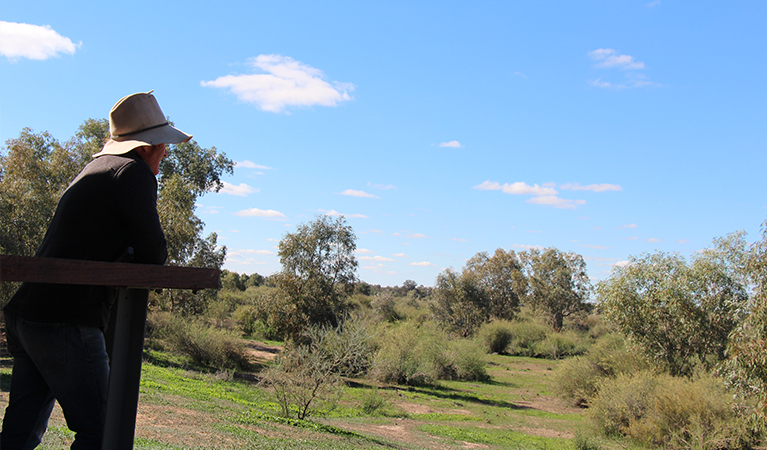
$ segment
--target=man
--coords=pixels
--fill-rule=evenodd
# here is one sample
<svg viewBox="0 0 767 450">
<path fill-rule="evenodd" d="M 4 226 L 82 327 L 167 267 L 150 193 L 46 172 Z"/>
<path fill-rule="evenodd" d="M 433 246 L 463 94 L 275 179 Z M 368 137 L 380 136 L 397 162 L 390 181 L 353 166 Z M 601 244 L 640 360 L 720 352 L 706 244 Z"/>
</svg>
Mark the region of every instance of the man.
<svg viewBox="0 0 767 450">
<path fill-rule="evenodd" d="M 7 345 L 14 361 L 9 402 L 3 422 L 0 445 L 3 450 L 32 449 L 41 442 L 55 399 L 61 405 L 68 427 L 76 433 L 71 449 L 100 449 L 104 424 L 109 367 L 104 338 L 110 308 L 114 300 L 114 291 L 107 287 L 24 283 L 5 307 Z M 151 92 L 129 95 L 116 103 L 109 115 L 110 138 L 62 195 L 51 223 L 36 256 L 101 261 L 115 261 L 122 258 L 129 247 L 133 249 L 133 263 L 165 264 L 167 249 L 156 206 L 158 165 L 166 154 L 166 145 L 187 142 L 192 136 L 170 126 Z"/>
</svg>

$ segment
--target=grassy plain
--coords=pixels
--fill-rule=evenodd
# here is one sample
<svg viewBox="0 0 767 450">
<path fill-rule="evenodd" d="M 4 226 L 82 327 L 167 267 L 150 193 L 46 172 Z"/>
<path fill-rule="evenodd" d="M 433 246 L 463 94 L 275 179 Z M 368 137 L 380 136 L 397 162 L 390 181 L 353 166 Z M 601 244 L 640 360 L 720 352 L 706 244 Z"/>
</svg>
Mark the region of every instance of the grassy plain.
<svg viewBox="0 0 767 450">
<path fill-rule="evenodd" d="M 552 395 L 552 382 L 558 361 L 488 354 L 489 372 L 492 378 L 490 382 L 468 382 L 446 381 L 430 387 L 407 387 L 381 384 L 371 380 L 361 379 L 348 380 L 334 408 L 320 411 L 305 421 L 281 418 L 276 405 L 265 390 L 257 385 L 257 373 L 207 373 L 191 369 L 167 354 L 149 351 L 143 367 L 135 445 L 137 449 L 318 449 L 336 450 L 399 449 L 574 449 L 573 440 L 584 423 L 584 411 L 563 404 Z M 68 447 L 73 438 L 57 405 L 41 449 L 57 449 Z M 266 364 L 277 349 L 272 345 L 250 342 L 251 356 L 256 366 Z M 0 408 L 7 404 L 11 362 L 6 358 L 0 361 Z"/>
</svg>

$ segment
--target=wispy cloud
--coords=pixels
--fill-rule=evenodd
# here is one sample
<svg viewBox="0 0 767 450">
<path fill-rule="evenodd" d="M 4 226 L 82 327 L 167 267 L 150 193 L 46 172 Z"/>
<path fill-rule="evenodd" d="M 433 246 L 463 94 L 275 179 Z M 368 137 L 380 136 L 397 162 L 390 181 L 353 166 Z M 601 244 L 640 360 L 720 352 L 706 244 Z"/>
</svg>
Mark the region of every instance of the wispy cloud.
<svg viewBox="0 0 767 450">
<path fill-rule="evenodd" d="M 647 241 L 649 243 L 656 243 L 661 241 L 661 239 L 655 238 L 648 238 Z"/>
<path fill-rule="evenodd" d="M 365 261 L 391 262 L 396 260 L 386 257 L 379 255 L 375 255 L 377 256 L 361 256 L 357 257 L 358 260 Z"/>
<path fill-rule="evenodd" d="M 576 209 L 577 206 L 585 204 L 586 200 L 574 199 L 565 199 L 552 195 L 543 195 L 541 196 L 536 196 L 526 200 L 527 203 L 551 206 L 560 209 Z"/>
<path fill-rule="evenodd" d="M 367 186 L 372 187 L 376 189 L 383 190 L 389 190 L 396 189 L 396 186 L 389 184 L 373 184 L 369 182 L 368 182 Z"/>
<path fill-rule="evenodd" d="M 460 148 L 463 147 L 458 140 L 454 140 L 452 141 L 439 143 L 439 147 Z"/>
<path fill-rule="evenodd" d="M 506 183 L 502 184 L 488 180 L 478 185 L 473 187 L 473 189 L 482 190 L 499 190 L 506 194 L 517 195 L 532 195 L 533 197 L 527 200 L 526 203 L 545 205 L 561 209 L 575 209 L 580 205 L 585 204 L 586 200 L 566 199 L 558 197 L 558 191 L 549 182 L 542 186 L 535 184 L 531 186 L 523 182 Z"/>
<path fill-rule="evenodd" d="M 369 218 L 368 216 L 361 214 L 347 214 L 341 213 L 335 210 L 326 210 L 320 209 L 319 212 L 323 213 L 327 216 L 331 216 L 335 217 L 342 216 L 346 218 Z"/>
<path fill-rule="evenodd" d="M 78 48 L 82 46 L 82 42 L 74 43 L 68 38 L 61 35 L 55 31 L 48 25 L 37 25 L 0 21 L 0 54 L 13 61 L 23 58 L 35 60 L 44 60 L 64 54 L 74 54 Z"/>
<path fill-rule="evenodd" d="M 630 224 L 624 224 L 618 227 L 618 229 L 630 229 L 637 228 L 637 225 L 633 223 L 628 223 Z"/>
<path fill-rule="evenodd" d="M 351 83 L 327 82 L 322 71 L 286 56 L 271 54 L 267 55 L 263 54 L 249 60 L 247 64 L 257 73 L 240 75 L 226 75 L 211 81 L 201 81 L 202 86 L 228 89 L 241 101 L 255 105 L 263 111 L 280 113 L 291 107 L 328 106 L 337 106 L 339 103 L 353 99 L 348 93 L 355 89 Z"/>
<path fill-rule="evenodd" d="M 249 208 L 235 213 L 235 215 L 242 217 L 259 217 L 269 219 L 284 220 L 288 218 L 282 213 L 274 210 L 263 210 L 256 208 Z"/>
<path fill-rule="evenodd" d="M 658 6 L 661 4 L 661 0 L 654 0 L 644 5 L 646 7 L 653 7 Z"/>
<path fill-rule="evenodd" d="M 412 262 L 407 265 L 413 266 L 424 267 L 436 267 L 436 265 L 430 262 L 426 261 L 421 261 L 423 262 Z"/>
<path fill-rule="evenodd" d="M 428 237 L 424 234 L 420 233 L 410 233 L 406 235 L 405 234 L 405 238 L 414 239 L 420 239 Z"/>
<path fill-rule="evenodd" d="M 644 62 L 636 61 L 633 56 L 618 53 L 616 50 L 609 48 L 601 48 L 588 53 L 588 57 L 595 62 L 594 67 L 600 69 L 615 69 L 624 72 L 624 80 L 618 82 L 605 80 L 601 77 L 589 81 L 590 85 L 598 88 L 618 90 L 631 88 L 652 87 L 658 87 L 660 84 L 650 81 L 644 73 L 638 72 L 646 68 Z"/>
<path fill-rule="evenodd" d="M 239 167 L 251 169 L 268 170 L 275 170 L 271 167 L 257 164 L 252 162 L 248 160 L 243 160 L 245 161 L 239 161 L 235 163 L 235 167 Z"/>
<path fill-rule="evenodd" d="M 590 52 L 587 54 L 592 60 L 597 61 L 594 67 L 603 68 L 615 68 L 623 70 L 633 69 L 631 70 L 644 69 L 645 67 L 643 62 L 634 61 L 634 56 L 619 54 L 616 50 L 609 48 L 601 48 Z"/>
<path fill-rule="evenodd" d="M 219 193 L 237 196 L 246 196 L 252 193 L 256 193 L 260 192 L 260 189 L 254 188 L 244 183 L 237 185 L 223 181 L 223 186 L 219 192 Z"/>
<path fill-rule="evenodd" d="M 377 196 L 363 191 L 350 189 L 348 189 L 341 192 L 341 195 L 348 196 L 350 196 L 362 198 L 381 198 Z"/>
<path fill-rule="evenodd" d="M 523 78 L 528 78 L 527 75 L 521 72 L 517 71 L 516 71 L 512 74 L 515 76 Z"/>
<path fill-rule="evenodd" d="M 488 180 L 478 185 L 473 187 L 473 189 L 482 190 L 499 190 L 506 194 L 519 195 L 555 195 L 558 193 L 555 189 L 548 187 L 542 187 L 537 184 L 532 186 L 528 185 L 524 182 L 505 183 L 501 184 L 497 182 L 492 182 Z"/>
<path fill-rule="evenodd" d="M 512 247 L 515 248 L 519 248 L 528 250 L 532 250 L 536 249 L 541 250 L 545 247 L 538 245 L 516 244 L 513 244 Z"/>
</svg>

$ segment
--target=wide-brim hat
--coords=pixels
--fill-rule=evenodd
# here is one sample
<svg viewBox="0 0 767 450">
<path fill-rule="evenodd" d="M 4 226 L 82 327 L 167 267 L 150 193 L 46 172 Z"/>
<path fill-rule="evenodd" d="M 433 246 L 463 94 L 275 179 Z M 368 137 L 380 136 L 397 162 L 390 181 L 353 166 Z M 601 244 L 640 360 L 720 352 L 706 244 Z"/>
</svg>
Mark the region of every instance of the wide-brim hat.
<svg viewBox="0 0 767 450">
<path fill-rule="evenodd" d="M 170 125 L 162 111 L 156 99 L 152 94 L 153 90 L 145 93 L 136 93 L 120 99 L 112 108 L 109 115 L 109 124 L 110 138 L 103 147 L 102 151 L 94 155 L 94 157 L 105 155 L 119 155 L 127 153 L 138 147 L 147 145 L 170 144 L 176 144 L 188 141 L 192 136 Z"/>
</svg>

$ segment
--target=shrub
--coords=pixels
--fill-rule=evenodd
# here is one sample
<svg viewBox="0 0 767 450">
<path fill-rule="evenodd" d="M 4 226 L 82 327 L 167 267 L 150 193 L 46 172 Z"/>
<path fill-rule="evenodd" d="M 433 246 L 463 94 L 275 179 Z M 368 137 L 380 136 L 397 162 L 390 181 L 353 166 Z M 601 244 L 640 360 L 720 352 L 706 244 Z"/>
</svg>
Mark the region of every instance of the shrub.
<svg viewBox="0 0 767 450">
<path fill-rule="evenodd" d="M 476 342 L 463 339 L 449 340 L 447 334 L 436 328 L 433 323 L 416 324 L 412 322 L 407 322 L 397 326 L 388 328 L 380 339 L 379 349 L 375 356 L 373 376 L 381 381 L 412 385 L 431 384 L 435 379 L 469 380 L 483 381 L 489 379 L 485 367 L 484 354 Z"/>
<path fill-rule="evenodd" d="M 545 339 L 550 327 L 536 322 L 525 320 L 511 322 L 511 330 L 513 338 L 511 343 L 507 351 L 509 354 L 521 356 L 535 356 L 536 352 L 534 347 L 536 343 Z"/>
<path fill-rule="evenodd" d="M 304 419 L 318 409 L 318 405 L 323 404 L 333 406 L 341 388 L 340 378 L 334 370 L 335 361 L 326 359 L 326 355 L 316 351 L 309 346 L 295 346 L 284 351 L 275 360 L 275 364 L 270 367 L 262 373 L 261 384 L 275 395 L 282 416 L 289 418 L 294 416 L 299 419 Z"/>
<path fill-rule="evenodd" d="M 154 312 L 148 315 L 147 326 L 147 334 L 154 345 L 168 350 L 174 353 L 186 356 L 194 363 L 216 369 L 243 369 L 248 367 L 248 363 L 238 336 L 231 332 L 225 330 L 212 328 L 199 320 L 177 316 L 164 312 Z"/>
<path fill-rule="evenodd" d="M 705 374 L 693 379 L 673 377 L 666 374 L 655 374 L 646 371 L 633 375 L 619 375 L 614 379 L 605 381 L 593 401 L 589 416 L 599 431 L 608 436 L 625 435 L 644 445 L 691 449 L 719 449 L 752 448 L 756 443 L 756 437 L 746 428 L 746 419 L 737 415 L 733 398 L 727 393 L 721 380 Z"/>
<path fill-rule="evenodd" d="M 540 357 L 551 359 L 560 359 L 569 356 L 573 356 L 583 354 L 587 348 L 582 344 L 580 338 L 572 332 L 549 332 L 545 339 L 533 343 L 534 355 Z"/>
<path fill-rule="evenodd" d="M 607 334 L 600 339 L 582 356 L 578 356 L 564 361 L 557 370 L 555 377 L 555 390 L 559 396 L 577 406 L 587 406 L 592 398 L 597 394 L 600 383 L 607 378 L 613 378 L 619 374 L 635 373 L 650 368 L 643 358 L 627 350 L 623 336 L 616 334 Z"/>
<path fill-rule="evenodd" d="M 480 327 L 478 334 L 478 338 L 484 347 L 487 353 L 494 353 L 501 354 L 506 352 L 513 339 L 511 322 L 503 320 L 495 320 Z"/>
<path fill-rule="evenodd" d="M 427 384 L 432 380 L 422 370 L 424 365 L 421 356 L 420 347 L 424 345 L 423 338 L 425 333 L 419 332 L 418 325 L 409 321 L 399 325 L 390 327 L 379 337 L 379 348 L 375 356 L 373 366 L 373 376 L 380 381 L 414 385 Z"/>
</svg>

